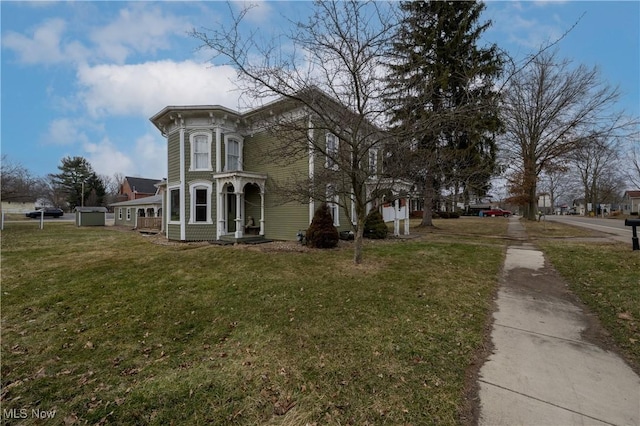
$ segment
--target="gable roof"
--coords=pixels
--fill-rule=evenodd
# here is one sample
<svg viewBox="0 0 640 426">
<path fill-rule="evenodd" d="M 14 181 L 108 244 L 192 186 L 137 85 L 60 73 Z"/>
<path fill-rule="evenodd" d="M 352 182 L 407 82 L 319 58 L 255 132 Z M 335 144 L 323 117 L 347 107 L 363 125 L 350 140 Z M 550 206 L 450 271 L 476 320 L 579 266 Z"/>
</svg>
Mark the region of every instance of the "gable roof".
<svg viewBox="0 0 640 426">
<path fill-rule="evenodd" d="M 624 193 L 627 195 L 631 198 L 640 198 L 640 190 L 629 190 Z"/>
<path fill-rule="evenodd" d="M 125 177 L 125 180 L 128 181 L 131 190 L 139 193 L 150 194 L 155 194 L 157 189 L 154 185 L 158 183 L 162 180 L 157 179 L 153 179 L 134 177 Z"/>
</svg>

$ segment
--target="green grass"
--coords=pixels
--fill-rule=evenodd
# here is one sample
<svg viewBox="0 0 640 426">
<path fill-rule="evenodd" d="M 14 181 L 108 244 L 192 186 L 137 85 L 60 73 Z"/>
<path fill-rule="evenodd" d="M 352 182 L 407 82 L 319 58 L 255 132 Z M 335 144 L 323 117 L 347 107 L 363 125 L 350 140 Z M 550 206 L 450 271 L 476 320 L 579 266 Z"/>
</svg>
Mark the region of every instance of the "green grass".
<svg viewBox="0 0 640 426">
<path fill-rule="evenodd" d="M 464 401 L 465 374 L 483 340 L 483 331 L 488 319 L 505 247 L 482 233 L 458 243 L 429 235 L 416 239 L 366 243 L 364 264 L 352 265 L 350 247 L 326 251 L 269 250 L 265 247 L 220 247 L 200 244 L 158 245 L 135 233 L 99 228 L 76 228 L 71 225 L 53 224 L 40 231 L 30 224 L 11 224 L 2 234 L 2 408 L 57 410 L 52 424 L 97 423 L 128 424 L 457 424 Z M 437 231 L 442 235 L 472 223 L 451 221 Z M 38 423 L 29 417 L 23 424 Z"/>
<path fill-rule="evenodd" d="M 631 362 L 640 368 L 640 252 L 631 250 L 630 244 L 619 243 L 601 244 L 559 239 L 558 235 L 586 237 L 602 234 L 587 230 L 556 223 L 552 224 L 551 238 L 546 238 L 539 223 L 525 222 L 527 233 L 538 238 L 536 243 L 545 253 L 551 262 L 569 284 L 571 289 L 599 318 L 601 322 Z"/>
</svg>

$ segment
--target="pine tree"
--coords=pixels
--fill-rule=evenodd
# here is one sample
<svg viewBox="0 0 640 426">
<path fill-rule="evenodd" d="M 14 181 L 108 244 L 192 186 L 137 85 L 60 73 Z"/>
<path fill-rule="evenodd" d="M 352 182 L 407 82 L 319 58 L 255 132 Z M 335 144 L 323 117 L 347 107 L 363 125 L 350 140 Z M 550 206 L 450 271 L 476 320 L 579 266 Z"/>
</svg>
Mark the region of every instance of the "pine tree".
<svg viewBox="0 0 640 426">
<path fill-rule="evenodd" d="M 95 200 L 98 205 L 102 205 L 103 199 L 106 192 L 104 185 L 102 181 L 93 170 L 91 164 L 83 157 L 67 157 L 62 158 L 61 163 L 58 167 L 61 173 L 49 175 L 52 186 L 66 195 L 67 202 L 71 211 L 77 206 L 82 205 L 84 200 L 95 190 Z"/>
<path fill-rule="evenodd" d="M 307 246 L 308 245 L 315 248 L 332 248 L 337 245 L 339 238 L 339 234 L 337 229 L 333 224 L 333 219 L 327 205 L 323 203 L 315 212 L 311 223 L 306 233 Z"/>
<path fill-rule="evenodd" d="M 372 239 L 382 239 L 386 238 L 388 233 L 388 229 L 382 215 L 378 209 L 373 209 L 368 214 L 365 222 L 364 237 Z"/>
<path fill-rule="evenodd" d="M 422 186 L 425 204 L 422 226 L 432 226 L 432 212 L 437 194 L 444 185 L 481 193 L 488 189 L 488 182 L 495 168 L 496 151 L 494 137 L 501 127 L 497 112 L 497 94 L 494 88 L 494 79 L 498 77 L 501 70 L 501 62 L 496 45 L 485 48 L 477 47 L 481 35 L 491 23 L 478 24 L 484 5 L 476 2 L 442 1 L 412 1 L 401 4 L 404 16 L 393 43 L 388 84 L 390 94 L 386 100 L 391 113 L 391 121 L 401 140 L 396 151 L 391 153 L 395 160 L 389 163 L 407 169 L 407 176 Z"/>
</svg>

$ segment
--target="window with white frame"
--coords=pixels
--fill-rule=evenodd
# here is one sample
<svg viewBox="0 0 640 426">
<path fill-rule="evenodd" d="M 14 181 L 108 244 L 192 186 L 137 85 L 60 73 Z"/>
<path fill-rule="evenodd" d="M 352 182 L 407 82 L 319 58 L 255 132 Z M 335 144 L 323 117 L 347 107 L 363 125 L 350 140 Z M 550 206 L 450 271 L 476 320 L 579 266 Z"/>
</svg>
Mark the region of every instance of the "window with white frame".
<svg viewBox="0 0 640 426">
<path fill-rule="evenodd" d="M 327 133 L 326 138 L 326 162 L 325 164 L 327 168 L 337 168 L 337 165 L 335 159 L 338 152 L 338 138 L 334 135 L 330 133 Z"/>
<path fill-rule="evenodd" d="M 370 176 L 376 176 L 377 174 L 378 160 L 378 150 L 376 149 L 370 149 L 369 152 L 369 172 Z"/>
<path fill-rule="evenodd" d="M 331 215 L 333 219 L 333 225 L 337 227 L 340 225 L 339 218 L 339 196 L 335 192 L 335 188 L 331 185 L 327 185 L 327 191 L 326 195 L 327 199 L 327 205 L 329 209 Z"/>
<path fill-rule="evenodd" d="M 191 165 L 190 170 L 204 170 L 208 171 L 212 170 L 211 161 L 211 145 L 212 137 L 210 133 L 206 132 L 198 132 L 190 135 L 191 149 Z"/>
<path fill-rule="evenodd" d="M 240 142 L 234 139 L 230 139 L 227 143 L 226 150 L 226 171 L 236 171 L 241 170 L 240 163 Z"/>
<path fill-rule="evenodd" d="M 170 212 L 169 221 L 180 221 L 180 192 L 179 188 L 169 189 L 169 208 Z"/>
<path fill-rule="evenodd" d="M 211 216 L 211 209 L 212 183 L 207 181 L 197 181 L 191 183 L 189 188 L 191 199 L 191 206 L 190 223 L 205 223 L 210 224 L 212 223 Z"/>
<path fill-rule="evenodd" d="M 129 208 L 127 208 L 126 216 L 126 220 L 129 221 L 131 220 L 131 209 Z"/>
<path fill-rule="evenodd" d="M 121 220 L 122 220 L 122 212 L 123 208 L 119 208 L 118 211 L 118 219 Z"/>
<path fill-rule="evenodd" d="M 207 222 L 207 209 L 208 205 L 207 200 L 207 189 L 195 189 L 194 206 L 194 222 Z"/>
</svg>

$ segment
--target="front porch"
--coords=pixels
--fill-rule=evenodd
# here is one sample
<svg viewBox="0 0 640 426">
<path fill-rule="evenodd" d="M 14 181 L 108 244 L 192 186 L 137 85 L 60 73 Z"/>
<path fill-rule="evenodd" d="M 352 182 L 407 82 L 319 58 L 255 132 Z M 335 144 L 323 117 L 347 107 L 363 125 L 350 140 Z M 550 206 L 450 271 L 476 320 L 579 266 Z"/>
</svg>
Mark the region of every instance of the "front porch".
<svg viewBox="0 0 640 426">
<path fill-rule="evenodd" d="M 216 182 L 217 213 L 216 217 L 217 229 L 217 239 L 222 241 L 239 242 L 248 242 L 260 240 L 264 240 L 265 230 L 265 185 L 267 176 L 255 173 L 236 171 L 235 172 L 215 173 L 214 178 Z"/>
</svg>

